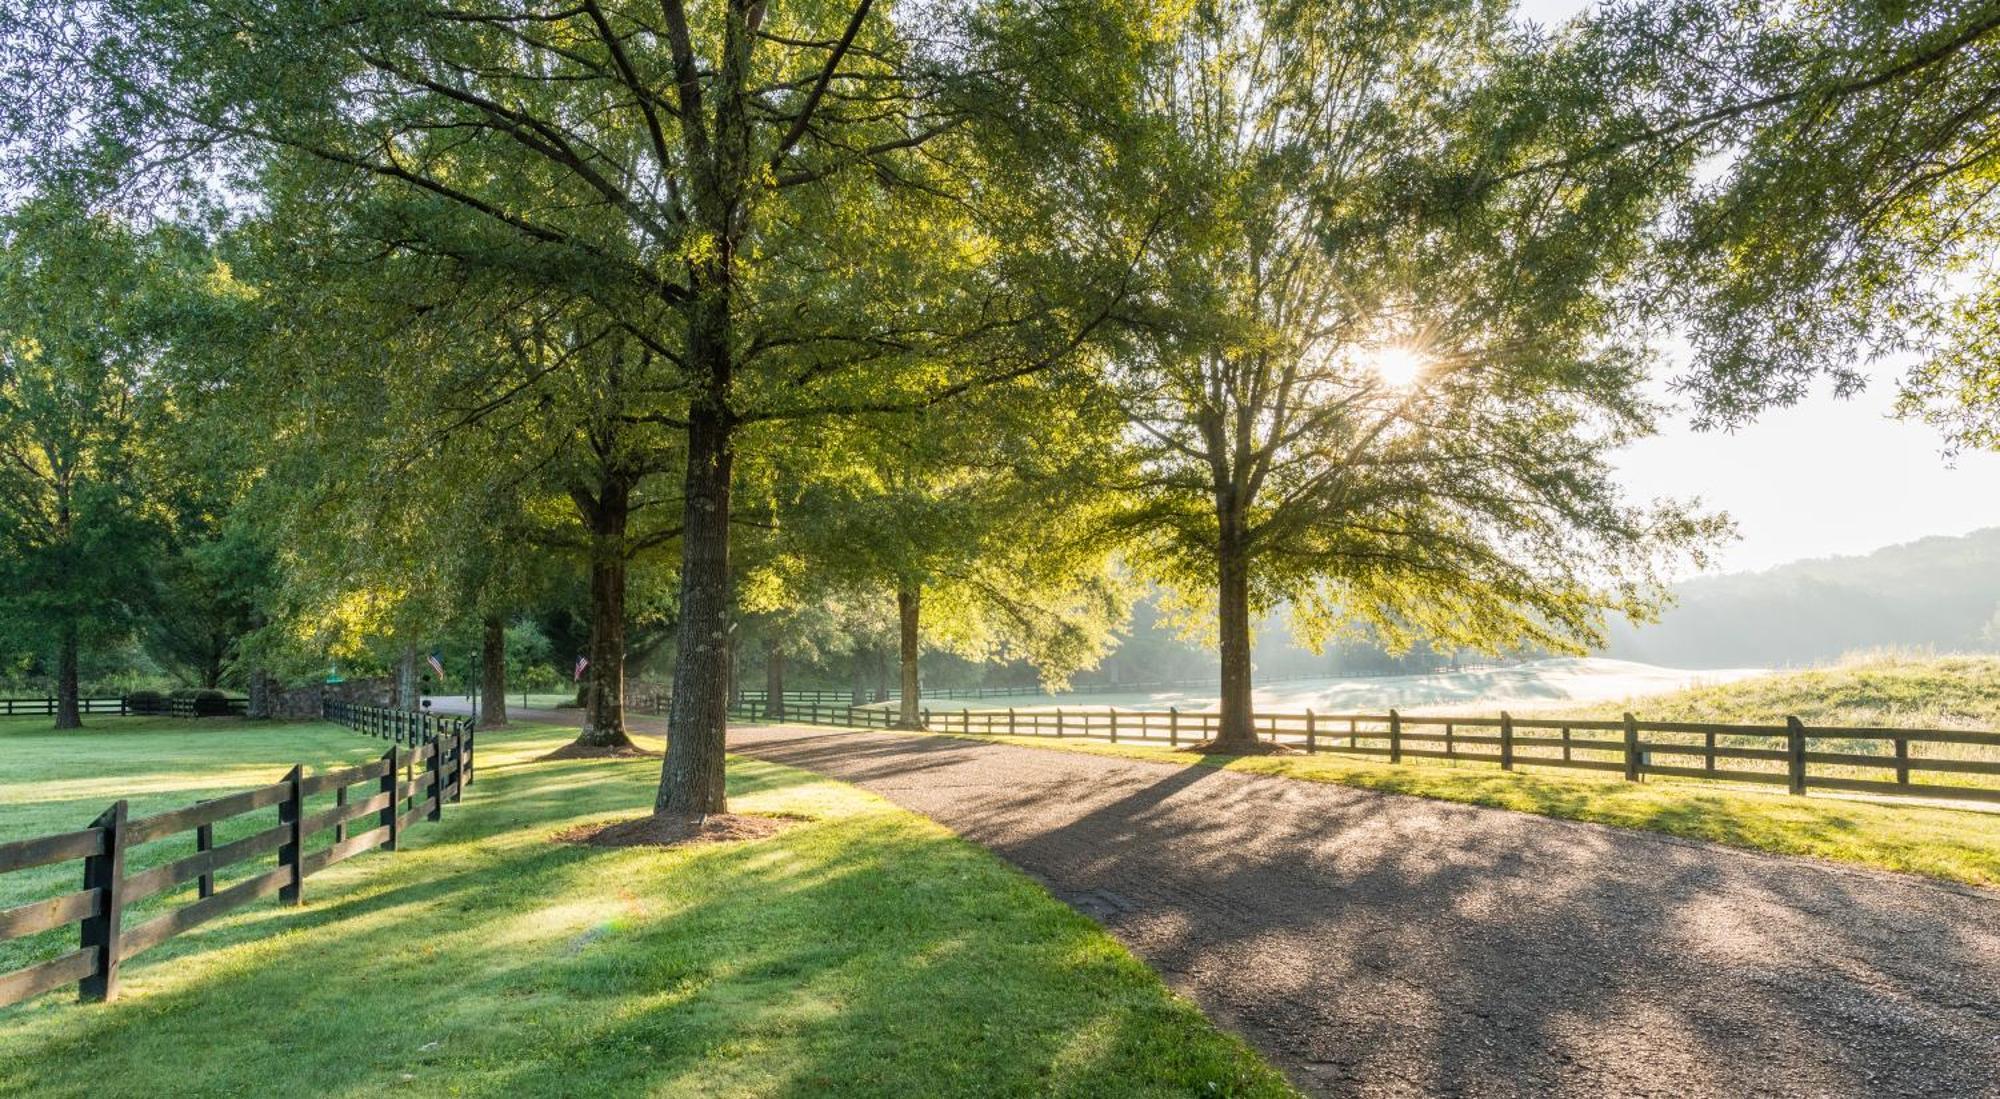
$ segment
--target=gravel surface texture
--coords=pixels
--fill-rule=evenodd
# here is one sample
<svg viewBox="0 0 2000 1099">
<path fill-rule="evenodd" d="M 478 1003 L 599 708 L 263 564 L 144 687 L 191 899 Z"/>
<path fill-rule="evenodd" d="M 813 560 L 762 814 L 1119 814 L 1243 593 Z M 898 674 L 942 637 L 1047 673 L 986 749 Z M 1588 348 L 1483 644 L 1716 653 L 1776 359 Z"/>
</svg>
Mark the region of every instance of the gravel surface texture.
<svg viewBox="0 0 2000 1099">
<path fill-rule="evenodd" d="M 1238 1030 L 1310 1093 L 1372 1096 L 2000 1096 L 2000 893 L 1618 829 L 1302 781 L 946 738 L 789 727 L 732 729 L 731 750 L 853 781 L 993 849 L 1104 925 L 1224 1025 Z"/>
<path fill-rule="evenodd" d="M 2000 892 L 1734 849 L 1655 834 L 1289 779 L 942 737 L 781 726 L 735 726 L 731 751 L 819 772 L 866 787 L 997 852 L 1108 929 L 1219 1022 L 1244 1036 L 1310 1094 L 1372 1096 L 1713 1096 L 2000 1097 Z"/>
</svg>

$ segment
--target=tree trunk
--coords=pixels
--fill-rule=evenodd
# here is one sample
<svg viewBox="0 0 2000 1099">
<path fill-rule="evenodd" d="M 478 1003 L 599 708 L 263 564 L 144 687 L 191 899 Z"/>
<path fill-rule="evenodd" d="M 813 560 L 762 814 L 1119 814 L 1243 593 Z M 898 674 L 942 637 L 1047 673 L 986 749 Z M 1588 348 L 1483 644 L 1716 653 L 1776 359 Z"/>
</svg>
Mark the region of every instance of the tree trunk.
<svg viewBox="0 0 2000 1099">
<path fill-rule="evenodd" d="M 412 710 L 419 708 L 419 698 L 417 689 L 418 675 L 418 661 L 417 650 L 412 646 L 405 646 L 398 663 L 396 687 L 397 691 L 397 709 Z"/>
<path fill-rule="evenodd" d="M 870 690 L 872 646 L 856 643 L 852 655 L 852 675 L 850 699 L 851 706 L 859 707 L 867 703 Z"/>
<path fill-rule="evenodd" d="M 766 716 L 772 720 L 784 720 L 786 713 L 784 697 L 784 654 L 776 640 L 767 638 L 764 644 L 765 652 L 765 674 Z"/>
<path fill-rule="evenodd" d="M 743 700 L 740 653 L 736 638 L 732 633 L 727 649 L 728 698 L 730 707 L 739 707 Z"/>
<path fill-rule="evenodd" d="M 625 541 L 630 509 L 630 483 L 620 475 L 604 477 L 591 512 L 590 636 L 584 700 L 585 720 L 575 744 L 601 748 L 635 748 L 624 728 L 625 599 L 627 566 Z"/>
<path fill-rule="evenodd" d="M 246 719 L 255 720 L 265 720 L 272 717 L 272 701 L 273 685 L 269 676 L 263 667 L 257 666 L 250 670 L 247 687 L 247 697 L 245 713 Z"/>
<path fill-rule="evenodd" d="M 1254 749 L 1257 745 L 1252 712 L 1251 650 L 1247 552 L 1239 525 L 1228 521 L 1226 514 L 1217 548 L 1218 580 L 1218 627 L 1221 704 L 1219 730 L 1212 743 L 1218 749 Z"/>
<path fill-rule="evenodd" d="M 749 222 L 748 196 L 753 168 L 749 87 L 755 15 L 764 5 L 733 0 L 724 11 L 722 52 L 710 90 L 714 97 L 712 130 L 695 117 L 683 120 L 684 143 L 695 162 L 687 176 L 692 223 L 706 235 L 705 248 L 689 262 L 684 364 L 693 389 L 688 404 L 683 499 L 681 587 L 668 747 L 655 804 L 655 813 L 687 819 L 726 812 L 725 766 L 731 632 L 730 522 L 735 414 L 731 402 L 737 344 L 733 292 L 735 250 Z M 697 68 L 686 46 L 684 14 L 677 3 L 666 6 L 679 78 L 685 88 L 698 82 Z"/>
<path fill-rule="evenodd" d="M 57 731 L 82 728 L 79 697 L 79 643 L 77 626 L 72 622 L 65 622 L 61 628 L 58 642 L 56 688 L 57 702 L 54 727 Z"/>
<path fill-rule="evenodd" d="M 729 680 L 730 621 L 729 522 L 734 430 L 724 399 L 727 389 L 727 353 L 721 331 L 697 326 L 691 360 L 710 360 L 711 382 L 721 386 L 691 409 L 684 493 L 682 581 L 668 747 L 655 807 L 656 812 L 691 818 L 727 811 L 724 783 Z"/>
<path fill-rule="evenodd" d="M 485 729 L 504 727 L 508 722 L 505 697 L 506 685 L 506 643 L 504 622 L 496 615 L 489 615 L 484 619 L 483 626 L 481 667 L 482 671 L 478 728 Z"/>
<path fill-rule="evenodd" d="M 908 729 L 922 728 L 919 670 L 920 589 L 912 585 L 898 590 L 899 642 L 899 661 L 901 681 L 901 695 L 899 707 L 899 726 Z"/>
</svg>

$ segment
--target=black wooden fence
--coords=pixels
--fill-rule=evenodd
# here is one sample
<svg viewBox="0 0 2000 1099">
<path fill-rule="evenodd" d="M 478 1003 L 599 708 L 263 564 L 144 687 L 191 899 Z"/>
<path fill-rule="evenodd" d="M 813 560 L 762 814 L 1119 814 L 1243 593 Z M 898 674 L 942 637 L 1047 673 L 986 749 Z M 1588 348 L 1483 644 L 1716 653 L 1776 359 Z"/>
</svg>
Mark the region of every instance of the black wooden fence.
<svg viewBox="0 0 2000 1099">
<path fill-rule="evenodd" d="M 247 707 L 247 699 L 242 697 L 158 696 L 139 695 L 112 697 L 87 697 L 78 699 L 79 713 L 83 715 L 204 717 L 215 716 L 243 716 Z M 0 698 L 0 717 L 17 716 L 54 716 L 58 710 L 58 700 L 53 697 Z"/>
<path fill-rule="evenodd" d="M 322 699 L 322 716 L 324 720 L 341 725 L 358 732 L 412 747 L 431 744 L 450 737 L 461 746 L 465 758 L 464 783 L 472 784 L 476 757 L 476 722 L 472 717 L 435 714 L 427 710 L 407 710 Z"/>
<path fill-rule="evenodd" d="M 274 893 L 288 906 L 300 903 L 304 881 L 317 872 L 374 848 L 395 849 L 401 833 L 419 822 L 440 820 L 444 804 L 458 802 L 471 776 L 471 738 L 452 731 L 388 749 L 378 760 L 313 776 L 297 765 L 273 784 L 143 818 L 128 819 L 126 800 L 116 802 L 82 830 L 0 844 L 0 874 L 81 859 L 81 889 L 0 911 L 0 943 L 77 924 L 80 947 L 59 956 L 0 975 L 0 1007 L 75 983 L 83 1001 L 106 1001 L 118 995 L 119 965 L 137 954 L 224 913 Z M 192 854 L 133 873 L 126 869 L 128 854 L 138 847 L 192 833 Z M 129 907 L 192 881 L 196 881 L 196 899 L 125 927 Z M 276 821 L 249 834 L 217 846 L 215 826 L 229 820 L 242 831 L 240 818 L 276 808 Z M 218 888 L 217 872 L 276 853 L 272 868 Z M 318 836 L 330 830 L 331 842 L 319 847 Z M 363 794 L 351 799 L 348 789 L 359 786 Z M 355 822 L 373 826 L 354 832 Z"/>
<path fill-rule="evenodd" d="M 1432 715 L 1317 713 L 1263 713 L 1252 718 L 1262 739 L 1311 753 L 1329 752 L 1378 758 L 1397 765 L 1407 758 L 1495 764 L 1509 771 L 1521 765 L 1613 772 L 1632 782 L 1649 775 L 1786 786 L 1793 795 L 1818 790 L 2000 803 L 2000 733 L 1985 731 L 1808 726 L 1795 718 L 1771 725 L 1644 721 L 1628 713 L 1617 720 Z M 932 731 L 1163 743 L 1173 747 L 1214 738 L 1221 715 L 1211 712 L 1055 709 L 923 711 L 923 725 Z M 894 711 L 876 708 L 787 703 L 786 721 L 887 728 L 897 720 Z M 770 714 L 761 701 L 747 700 L 732 712 L 755 721 Z M 1953 776 L 1992 776 L 1994 786 L 1969 785 Z"/>
</svg>

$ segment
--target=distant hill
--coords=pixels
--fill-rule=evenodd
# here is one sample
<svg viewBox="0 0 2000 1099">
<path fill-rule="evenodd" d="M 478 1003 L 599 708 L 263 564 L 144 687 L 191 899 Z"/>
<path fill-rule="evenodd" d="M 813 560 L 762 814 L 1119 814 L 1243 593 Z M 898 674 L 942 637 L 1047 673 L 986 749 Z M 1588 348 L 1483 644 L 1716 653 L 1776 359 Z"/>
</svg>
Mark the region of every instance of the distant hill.
<svg viewBox="0 0 2000 1099">
<path fill-rule="evenodd" d="M 1626 710 L 1641 712 L 1648 720 L 1763 724 L 1778 724 L 1789 714 L 1810 725 L 1993 729 L 2000 726 L 2000 657 L 1977 655 L 1922 657 L 1887 655 L 1848 660 L 1829 667 L 1791 671 L 1609 703 L 1554 707 L 1567 716 L 1614 718 Z M 2000 749 L 1954 746 L 1945 752 L 1994 759 Z"/>
<path fill-rule="evenodd" d="M 1791 666 L 1822 662 L 1856 651 L 1888 647 L 1932 648 L 1943 651 L 2000 649 L 1988 627 L 2000 602 L 2000 527 L 1956 537 L 1932 537 L 1859 556 L 1806 560 L 1759 572 L 1695 579 L 1676 586 L 1678 602 L 1657 624 L 1637 628 L 1622 622 L 1613 627 L 1608 656 L 1678 667 Z"/>
</svg>

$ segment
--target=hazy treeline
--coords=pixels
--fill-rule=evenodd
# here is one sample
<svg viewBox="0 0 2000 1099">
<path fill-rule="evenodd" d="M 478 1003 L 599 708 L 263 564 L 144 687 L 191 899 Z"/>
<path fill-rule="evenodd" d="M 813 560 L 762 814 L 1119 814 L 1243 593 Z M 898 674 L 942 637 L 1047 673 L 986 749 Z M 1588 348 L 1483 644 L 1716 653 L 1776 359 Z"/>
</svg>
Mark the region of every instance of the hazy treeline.
<svg viewBox="0 0 2000 1099">
<path fill-rule="evenodd" d="M 1689 668 L 1746 665 L 1794 666 L 1829 660 L 1859 649 L 1896 646 L 1957 650 L 1993 648 L 2000 634 L 1994 627 L 1996 606 L 2000 606 L 2000 529 L 1987 529 L 1959 537 L 1932 537 L 1858 556 L 1801 561 L 1759 572 L 1693 579 L 1676 586 L 1677 605 L 1656 624 L 1637 628 L 1622 622 L 1615 626 L 1607 655 Z"/>
</svg>

